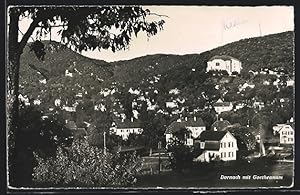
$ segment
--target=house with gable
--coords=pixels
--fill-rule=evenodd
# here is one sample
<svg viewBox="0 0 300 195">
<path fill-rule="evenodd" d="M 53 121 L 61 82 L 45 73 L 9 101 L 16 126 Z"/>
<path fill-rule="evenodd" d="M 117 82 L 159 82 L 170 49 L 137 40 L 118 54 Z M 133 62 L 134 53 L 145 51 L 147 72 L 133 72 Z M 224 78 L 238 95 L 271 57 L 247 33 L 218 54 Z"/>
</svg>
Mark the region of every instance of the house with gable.
<svg viewBox="0 0 300 195">
<path fill-rule="evenodd" d="M 192 118 L 184 117 L 183 119 L 179 119 L 175 121 L 172 122 L 167 128 L 164 134 L 165 134 L 166 142 L 166 148 L 174 137 L 175 137 L 174 134 L 184 128 L 185 128 L 191 132 L 187 135 L 186 136 L 185 145 L 192 146 L 193 144 L 193 139 L 197 138 L 203 131 L 206 131 L 206 127 L 205 124 L 201 118 L 195 116 Z"/>
<path fill-rule="evenodd" d="M 86 129 L 82 127 L 78 127 L 76 123 L 74 122 L 76 121 L 71 120 L 67 120 L 64 122 L 66 122 L 65 126 L 68 130 L 69 128 L 70 133 L 71 133 L 73 138 L 75 139 L 79 139 L 84 137 L 88 134 L 87 133 Z"/>
<path fill-rule="evenodd" d="M 210 162 L 216 160 L 228 161 L 232 161 L 237 159 L 237 153 L 238 149 L 237 142 L 236 138 L 228 131 L 205 131 L 200 134 L 200 135 L 195 141 L 195 146 L 198 145 L 198 146 L 202 151 L 202 152 L 199 156 L 194 159 L 194 161 L 203 162 Z"/>
<path fill-rule="evenodd" d="M 237 59 L 233 57 L 226 55 L 222 55 L 218 56 L 214 56 L 208 60 L 207 65 L 206 72 L 208 72 L 212 70 L 216 70 L 219 71 L 223 70 L 227 71 L 229 75 L 232 75 L 233 72 L 238 72 L 236 73 L 240 74 L 242 67 L 242 62 Z"/>
<path fill-rule="evenodd" d="M 222 131 L 227 127 L 231 125 L 232 124 L 228 121 L 227 120 L 223 120 L 223 118 L 219 118 L 221 119 L 216 121 L 211 125 L 211 131 Z"/>
<path fill-rule="evenodd" d="M 295 142 L 295 135 L 294 131 L 295 127 L 293 121 L 293 119 L 292 119 L 285 124 L 278 124 L 274 126 L 273 127 L 273 134 L 275 135 L 279 135 L 279 138 L 280 144 L 294 144 Z"/>
<path fill-rule="evenodd" d="M 112 126 L 110 129 L 111 133 L 113 133 L 117 135 L 122 137 L 123 140 L 127 140 L 130 134 L 142 134 L 143 130 L 143 129 L 139 120 L 132 117 L 130 120 L 122 118 L 121 120 L 118 119 L 114 121 Z"/>
<path fill-rule="evenodd" d="M 230 102 L 223 102 L 220 98 L 218 101 L 213 104 L 213 106 L 215 110 L 218 114 L 221 114 L 222 112 L 231 111 L 233 108 L 233 104 Z"/>
</svg>

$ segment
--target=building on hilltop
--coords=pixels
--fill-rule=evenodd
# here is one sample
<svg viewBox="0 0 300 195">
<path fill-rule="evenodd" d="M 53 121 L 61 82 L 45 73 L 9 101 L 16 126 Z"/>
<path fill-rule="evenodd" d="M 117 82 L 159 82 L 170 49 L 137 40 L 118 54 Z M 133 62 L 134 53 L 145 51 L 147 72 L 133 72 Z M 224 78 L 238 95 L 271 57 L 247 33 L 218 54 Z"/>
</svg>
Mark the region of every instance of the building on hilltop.
<svg viewBox="0 0 300 195">
<path fill-rule="evenodd" d="M 216 70 L 219 71 L 223 70 L 227 71 L 229 75 L 232 75 L 233 72 L 237 72 L 239 75 L 242 69 L 242 62 L 237 59 L 233 57 L 226 55 L 221 55 L 219 56 L 215 56 L 209 59 L 207 63 L 207 67 L 206 72 L 208 72 L 212 70 Z"/>
<path fill-rule="evenodd" d="M 201 135 L 196 139 L 195 140 L 195 146 L 201 148 L 202 152 L 199 156 L 194 159 L 194 161 L 203 162 L 208 162 L 216 160 L 229 161 L 236 160 L 237 156 L 238 147 L 236 138 L 228 131 L 205 131 L 201 133 Z"/>
</svg>

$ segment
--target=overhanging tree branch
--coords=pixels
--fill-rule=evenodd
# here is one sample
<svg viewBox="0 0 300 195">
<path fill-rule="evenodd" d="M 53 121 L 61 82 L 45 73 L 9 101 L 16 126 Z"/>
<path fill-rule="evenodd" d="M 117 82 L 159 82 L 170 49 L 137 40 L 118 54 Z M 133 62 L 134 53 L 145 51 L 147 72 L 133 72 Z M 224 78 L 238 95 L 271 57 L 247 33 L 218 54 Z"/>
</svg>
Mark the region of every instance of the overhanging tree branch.
<svg viewBox="0 0 300 195">
<path fill-rule="evenodd" d="M 33 32 L 38 25 L 38 24 L 40 21 L 40 19 L 39 18 L 35 18 L 31 24 L 30 25 L 27 31 L 22 38 L 20 42 L 19 52 L 20 51 L 22 51 L 25 46 L 26 45 L 28 40 L 31 36 Z"/>
</svg>

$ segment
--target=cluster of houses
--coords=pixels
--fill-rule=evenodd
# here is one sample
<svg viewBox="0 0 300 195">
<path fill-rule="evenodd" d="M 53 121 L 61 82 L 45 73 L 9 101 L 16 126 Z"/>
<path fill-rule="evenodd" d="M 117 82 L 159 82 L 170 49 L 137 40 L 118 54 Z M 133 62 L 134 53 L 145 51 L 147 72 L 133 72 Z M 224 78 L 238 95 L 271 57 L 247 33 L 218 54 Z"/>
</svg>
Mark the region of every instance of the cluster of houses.
<svg viewBox="0 0 300 195">
<path fill-rule="evenodd" d="M 175 134 L 182 129 L 187 129 L 190 133 L 185 135 L 184 145 L 191 146 L 201 149 L 202 153 L 194 159 L 195 161 L 208 162 L 217 159 L 227 161 L 236 160 L 238 149 L 237 139 L 228 131 L 226 129 L 232 125 L 227 121 L 220 118 L 212 124 L 210 129 L 208 129 L 204 121 L 198 117 L 195 116 L 191 117 L 182 117 L 170 123 L 166 129 L 165 133 L 166 149 L 172 141 L 172 140 L 176 138 Z M 114 120 L 110 129 L 110 133 L 120 136 L 124 140 L 128 139 L 130 134 L 143 134 L 143 129 L 138 118 L 134 117 L 128 119 L 124 118 Z M 230 56 L 223 55 L 212 57 L 207 63 L 207 72 L 214 70 L 226 70 L 230 76 L 236 73 L 240 74 L 242 67 L 242 63 L 237 59 Z M 292 119 L 285 124 L 278 124 L 273 127 L 274 136 L 279 137 L 279 141 L 274 144 L 283 145 L 294 145 L 294 121 Z M 235 111 L 248 105 L 244 102 L 226 102 L 220 99 L 212 105 L 218 115 L 224 112 L 233 110 Z M 87 135 L 85 128 L 79 128 L 74 121 L 66 120 L 66 126 L 73 134 L 75 138 Z M 72 113 L 76 112 L 76 107 L 79 103 L 77 102 L 71 106 L 62 106 L 62 110 Z M 166 108 L 178 108 L 178 102 L 180 102 L 184 100 L 177 99 L 166 103 Z M 264 107 L 264 102 L 255 101 L 252 106 L 260 109 Z M 248 87 L 253 88 L 253 84 L 246 83 L 238 87 L 240 91 L 241 91 Z M 278 71 L 263 70 L 269 74 L 282 75 L 282 73 Z M 253 131 L 258 143 L 260 142 L 260 131 Z M 65 76 L 72 77 L 74 73 L 66 69 Z M 99 107 L 95 106 L 94 110 L 102 110 L 106 108 L 101 105 Z M 55 106 L 61 106 L 61 100 L 57 99 L 55 102 Z M 169 94 L 175 94 L 179 93 L 178 90 L 171 90 Z M 130 88 L 130 93 L 141 93 Z M 82 93 L 78 93 L 75 97 L 82 98 Z M 287 85 L 293 85 L 294 83 L 290 79 Z M 26 97 L 20 96 L 19 98 L 27 101 Z M 258 74 L 258 72 L 253 72 L 253 74 Z M 80 73 L 76 70 L 77 73 Z"/>
<path fill-rule="evenodd" d="M 212 130 L 207 130 L 205 124 L 201 118 L 193 117 L 193 119 L 185 117 L 184 119 L 179 119 L 171 123 L 167 128 L 165 132 L 166 144 L 167 149 L 170 144 L 171 144 L 173 139 L 177 139 L 175 138 L 176 132 L 183 130 L 181 129 L 186 129 L 190 132 L 185 136 L 185 140 L 184 144 L 188 146 L 193 146 L 197 148 L 202 150 L 202 152 L 199 156 L 194 159 L 194 161 L 209 162 L 213 160 L 217 159 L 225 161 L 236 160 L 238 148 L 236 138 L 228 131 L 220 127 L 223 125 L 218 125 L 218 120 L 212 125 Z"/>
</svg>

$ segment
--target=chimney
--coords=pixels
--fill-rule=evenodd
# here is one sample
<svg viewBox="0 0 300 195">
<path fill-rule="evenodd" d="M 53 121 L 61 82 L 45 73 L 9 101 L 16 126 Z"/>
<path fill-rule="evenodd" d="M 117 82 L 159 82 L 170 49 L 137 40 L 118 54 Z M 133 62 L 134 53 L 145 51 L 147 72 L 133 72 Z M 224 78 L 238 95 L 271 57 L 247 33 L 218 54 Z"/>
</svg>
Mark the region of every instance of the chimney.
<svg viewBox="0 0 300 195">
<path fill-rule="evenodd" d="M 290 122 L 293 123 L 294 122 L 294 118 L 292 117 L 291 116 Z"/>
<path fill-rule="evenodd" d="M 220 118 L 220 121 L 223 121 L 223 118 Z"/>
<path fill-rule="evenodd" d="M 131 117 L 131 122 L 133 122 L 133 117 Z"/>
<path fill-rule="evenodd" d="M 185 117 L 185 121 L 187 121 L 187 117 Z"/>
<path fill-rule="evenodd" d="M 213 127 L 215 128 L 212 130 L 217 131 L 217 127 Z"/>
<path fill-rule="evenodd" d="M 124 122 L 124 118 L 122 116 L 121 121 Z"/>
<path fill-rule="evenodd" d="M 194 115 L 194 121 L 198 120 L 197 119 L 196 115 L 195 117 Z"/>
</svg>

